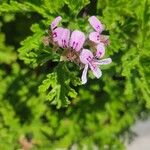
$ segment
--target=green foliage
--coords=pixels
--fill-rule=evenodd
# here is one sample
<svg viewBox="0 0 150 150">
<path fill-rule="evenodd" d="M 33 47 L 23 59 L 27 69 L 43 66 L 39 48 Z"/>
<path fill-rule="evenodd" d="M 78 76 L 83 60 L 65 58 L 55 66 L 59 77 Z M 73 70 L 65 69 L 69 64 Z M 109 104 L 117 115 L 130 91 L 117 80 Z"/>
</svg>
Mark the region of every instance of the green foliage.
<svg viewBox="0 0 150 150">
<path fill-rule="evenodd" d="M 6 46 L 4 42 L 5 42 L 5 38 L 4 34 L 1 33 L 0 36 L 0 44 L 1 42 L 0 49 L 0 61 L 1 63 L 10 64 L 16 60 L 17 58 L 16 54 L 13 50 L 13 47 L 11 46 Z"/>
<path fill-rule="evenodd" d="M 42 85 L 39 87 L 39 91 L 42 93 L 46 93 L 48 90 L 48 93 L 46 95 L 47 100 L 52 101 L 53 104 L 57 105 L 57 108 L 60 108 L 62 106 L 69 106 L 67 105 L 71 103 L 70 102 L 68 98 L 68 96 L 72 98 L 76 98 L 77 94 L 74 89 L 70 87 L 70 82 L 73 81 L 74 81 L 73 83 L 74 85 L 78 85 L 80 81 L 73 73 L 71 73 L 63 63 L 58 64 L 58 65 L 55 70 L 55 73 L 48 74 L 47 79 L 44 80 Z M 51 87 L 51 91 L 50 89 Z"/>
<path fill-rule="evenodd" d="M 24 135 L 26 139 L 31 138 L 32 143 L 32 149 L 39 150 L 53 150 L 61 148 L 68 149 L 72 147 L 77 147 L 77 149 L 91 149 L 95 146 L 102 150 L 108 149 L 111 150 L 120 150 L 125 149 L 123 142 L 125 135 L 129 135 L 130 127 L 137 118 L 149 115 L 150 105 L 150 64 L 150 41 L 150 0 L 145 0 L 141 1 L 137 0 L 109 0 L 105 1 L 99 0 L 63 0 L 53 0 L 3 0 L 0 4 L 0 105 L 0 149 L 8 150 L 21 148 L 20 138 Z M 52 20 L 60 14 L 63 19 L 62 24 L 71 29 L 79 29 L 88 33 L 90 27 L 87 23 L 89 15 L 97 15 L 106 26 L 106 33 L 109 34 L 111 43 L 107 50 L 107 55 L 111 57 L 113 61 L 112 65 L 102 68 L 103 72 L 103 76 L 98 80 L 89 76 L 90 79 L 86 85 L 80 85 L 80 69 L 74 64 L 66 62 L 60 61 L 60 55 L 56 51 L 56 47 L 52 46 L 44 46 L 42 41 Z M 59 48 L 58 52 L 63 50 Z"/>
</svg>

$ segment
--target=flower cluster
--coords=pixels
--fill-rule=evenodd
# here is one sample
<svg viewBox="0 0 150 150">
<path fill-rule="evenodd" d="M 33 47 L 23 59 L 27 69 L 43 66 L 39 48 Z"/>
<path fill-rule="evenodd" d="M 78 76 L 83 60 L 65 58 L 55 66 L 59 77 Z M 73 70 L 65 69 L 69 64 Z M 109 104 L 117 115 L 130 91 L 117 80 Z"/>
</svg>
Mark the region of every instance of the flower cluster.
<svg viewBox="0 0 150 150">
<path fill-rule="evenodd" d="M 83 69 L 81 80 L 82 80 L 82 84 L 85 84 L 87 81 L 87 75 L 88 69 L 92 69 L 91 70 L 96 78 L 100 78 L 102 74 L 101 69 L 100 71 L 99 65 L 103 65 L 110 64 L 111 62 L 111 58 L 101 59 L 104 56 L 105 52 L 105 48 L 109 43 L 109 41 L 108 36 L 102 35 L 102 31 L 104 30 L 104 26 L 103 25 L 95 16 L 91 16 L 88 21 L 95 31 L 90 33 L 88 37 L 89 38 L 86 38 L 84 33 L 78 30 L 75 30 L 71 32 L 69 29 L 61 27 L 58 26 L 59 22 L 63 19 L 59 16 L 52 21 L 50 28 L 50 42 L 54 45 L 64 49 L 62 53 L 62 57 L 69 61 L 75 62 L 76 63 L 82 67 Z M 91 50 L 90 50 L 83 47 L 87 46 L 91 47 Z"/>
</svg>

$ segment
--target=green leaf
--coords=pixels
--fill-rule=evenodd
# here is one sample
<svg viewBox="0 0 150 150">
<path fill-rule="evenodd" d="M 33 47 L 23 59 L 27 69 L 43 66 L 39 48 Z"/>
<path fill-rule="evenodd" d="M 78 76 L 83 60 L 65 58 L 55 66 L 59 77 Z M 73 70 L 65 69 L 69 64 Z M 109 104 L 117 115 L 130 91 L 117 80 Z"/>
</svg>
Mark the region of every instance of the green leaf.
<svg viewBox="0 0 150 150">
<path fill-rule="evenodd" d="M 70 84 L 76 81 L 77 83 L 77 80 L 73 73 L 70 72 L 67 68 L 65 64 L 66 63 L 59 63 L 59 65 L 55 68 L 55 72 L 48 75 L 47 74 L 47 79 L 44 80 L 42 84 L 39 88 L 39 92 L 44 93 L 46 93 L 47 97 L 46 95 L 47 100 L 52 101 L 52 105 L 53 104 L 57 105 L 57 108 L 69 106 L 67 105 L 70 104 L 70 98 L 76 98 L 77 94 L 75 90 L 72 88 Z"/>
<path fill-rule="evenodd" d="M 68 6 L 70 9 L 70 13 L 73 14 L 78 15 L 78 14 L 81 10 L 83 8 L 88 4 L 89 4 L 89 0 L 64 0 L 64 1 Z"/>
</svg>

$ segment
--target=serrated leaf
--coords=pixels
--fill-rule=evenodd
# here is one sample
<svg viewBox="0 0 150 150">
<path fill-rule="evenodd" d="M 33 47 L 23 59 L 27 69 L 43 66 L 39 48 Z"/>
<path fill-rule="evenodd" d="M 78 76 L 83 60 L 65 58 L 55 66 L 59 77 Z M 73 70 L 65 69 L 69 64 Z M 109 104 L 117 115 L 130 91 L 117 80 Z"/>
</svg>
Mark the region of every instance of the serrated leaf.
<svg viewBox="0 0 150 150">
<path fill-rule="evenodd" d="M 52 101 L 52 105 L 53 104 L 57 105 L 57 108 L 64 107 L 68 106 L 68 104 L 70 104 L 69 96 L 71 98 L 76 98 L 77 94 L 75 90 L 71 87 L 70 88 L 71 80 L 73 80 L 77 78 L 73 76 L 72 77 L 70 76 L 71 74 L 65 65 L 65 63 L 61 63 L 55 68 L 55 72 L 48 75 L 47 77 L 48 78 L 44 80 L 42 84 L 39 88 L 39 92 L 44 93 L 42 92 L 46 92 L 47 94 L 47 100 Z"/>
</svg>

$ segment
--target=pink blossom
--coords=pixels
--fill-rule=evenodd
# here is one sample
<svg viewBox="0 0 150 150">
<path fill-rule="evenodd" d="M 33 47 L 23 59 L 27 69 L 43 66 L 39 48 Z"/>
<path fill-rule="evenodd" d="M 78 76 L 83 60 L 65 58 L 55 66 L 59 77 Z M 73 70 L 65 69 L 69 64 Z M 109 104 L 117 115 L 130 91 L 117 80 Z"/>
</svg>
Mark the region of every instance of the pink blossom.
<svg viewBox="0 0 150 150">
<path fill-rule="evenodd" d="M 69 46 L 70 32 L 70 30 L 66 28 L 58 27 L 57 28 L 53 30 L 52 35 L 53 43 L 54 41 L 56 45 L 57 44 L 59 47 L 64 48 L 68 48 Z"/>
<path fill-rule="evenodd" d="M 98 17 L 92 16 L 88 19 L 88 20 L 91 25 L 95 30 L 96 32 L 100 33 L 104 30 L 104 26 L 102 24 L 97 18 Z"/>
<path fill-rule="evenodd" d="M 110 58 L 99 60 L 96 59 L 91 51 L 87 49 L 83 49 L 80 55 L 80 60 L 85 66 L 83 70 L 81 80 L 82 80 L 82 84 L 85 84 L 87 81 L 87 72 L 89 68 L 90 68 L 96 78 L 100 78 L 102 74 L 101 70 L 99 69 L 99 65 L 103 65 L 110 64 L 111 62 L 111 58 Z"/>
<path fill-rule="evenodd" d="M 59 16 L 55 18 L 52 22 L 49 29 L 50 31 L 49 32 L 49 36 L 45 37 L 44 39 L 44 43 L 45 45 L 49 45 L 49 43 L 51 43 L 55 45 L 56 45 L 59 39 L 63 29 L 62 27 L 57 27 L 59 23 L 59 22 L 63 19 Z"/>
<path fill-rule="evenodd" d="M 52 31 L 52 38 L 54 42 L 58 42 L 58 41 L 60 38 L 64 29 L 65 28 L 59 27 L 58 27 Z"/>
<path fill-rule="evenodd" d="M 105 47 L 108 43 L 108 36 L 103 35 L 101 34 L 104 29 L 104 27 L 100 21 L 94 16 L 89 17 L 89 22 L 94 29 L 95 31 L 90 33 L 89 35 L 89 39 L 91 42 L 87 45 L 89 46 L 93 46 L 94 44 L 94 50 L 96 49 L 96 51 L 94 51 L 94 54 L 88 49 L 83 49 L 84 44 L 86 39 L 84 33 L 78 30 L 74 30 L 72 33 L 69 29 L 61 27 L 58 27 L 58 25 L 62 19 L 59 15 L 52 21 L 51 25 L 50 34 L 47 39 L 53 44 L 65 49 L 62 53 L 61 60 L 67 60 L 73 62 L 74 62 L 79 65 L 80 64 L 84 65 L 84 68 L 82 74 L 81 81 L 82 79 L 82 84 L 85 84 L 87 81 L 87 74 L 89 69 L 91 70 L 93 74 L 96 78 L 100 78 L 102 76 L 102 72 L 99 67 L 101 65 L 111 64 L 111 58 L 109 58 L 98 60 L 103 57 L 105 53 Z"/>
<path fill-rule="evenodd" d="M 68 48 L 69 44 L 70 34 L 70 30 L 66 28 L 63 28 L 60 33 L 57 34 L 59 34 L 58 41 L 58 45 L 63 48 Z"/>
<path fill-rule="evenodd" d="M 89 40 L 97 44 L 100 42 L 100 34 L 97 32 L 91 32 L 89 35 Z"/>
<path fill-rule="evenodd" d="M 59 16 L 57 17 L 52 21 L 51 25 L 51 29 L 52 31 L 57 27 L 59 23 L 62 19 L 62 18 L 63 17 Z"/>
<path fill-rule="evenodd" d="M 91 32 L 89 35 L 89 40 L 95 43 L 95 44 L 99 44 L 100 42 L 105 44 L 106 45 L 110 44 L 109 43 L 109 37 L 105 35 L 101 35 L 100 33 L 96 32 Z"/>
<path fill-rule="evenodd" d="M 110 44 L 109 43 L 109 41 L 108 36 L 103 35 L 101 34 L 104 29 L 104 27 L 100 21 L 94 16 L 91 16 L 88 21 L 89 21 L 89 22 L 93 28 L 94 28 L 95 32 L 91 32 L 89 35 L 89 40 L 95 43 L 95 44 L 99 44 L 100 42 L 105 44 L 106 45 Z"/>
<path fill-rule="evenodd" d="M 52 21 L 51 26 L 52 36 L 53 42 L 55 42 L 59 47 L 64 48 L 69 48 L 76 51 L 77 52 L 79 52 L 83 46 L 83 45 L 85 41 L 85 37 L 84 33 L 78 30 L 73 31 L 70 38 L 70 30 L 66 28 L 58 27 L 59 22 L 63 19 L 59 16 L 57 17 Z"/>
<path fill-rule="evenodd" d="M 96 52 L 96 58 L 102 58 L 104 56 L 105 52 L 105 45 L 103 43 L 99 43 L 96 47 L 97 51 Z"/>
<path fill-rule="evenodd" d="M 58 17 L 57 17 L 52 21 L 51 26 L 52 36 L 53 42 L 57 43 L 59 47 L 64 48 L 68 48 L 69 44 L 70 34 L 70 30 L 66 28 L 58 27 L 57 27 L 59 23 L 62 19 L 59 15 Z"/>
<path fill-rule="evenodd" d="M 76 30 L 72 32 L 70 40 L 70 48 L 78 52 L 79 51 L 80 51 L 83 46 L 83 45 L 85 41 L 85 36 L 83 32 Z"/>
<path fill-rule="evenodd" d="M 52 38 L 53 42 L 55 42 L 55 43 L 59 41 L 60 38 L 63 31 L 63 28 L 62 27 L 58 27 L 59 22 L 63 19 L 59 16 L 57 17 L 53 20 L 51 24 L 51 28 Z"/>
</svg>

